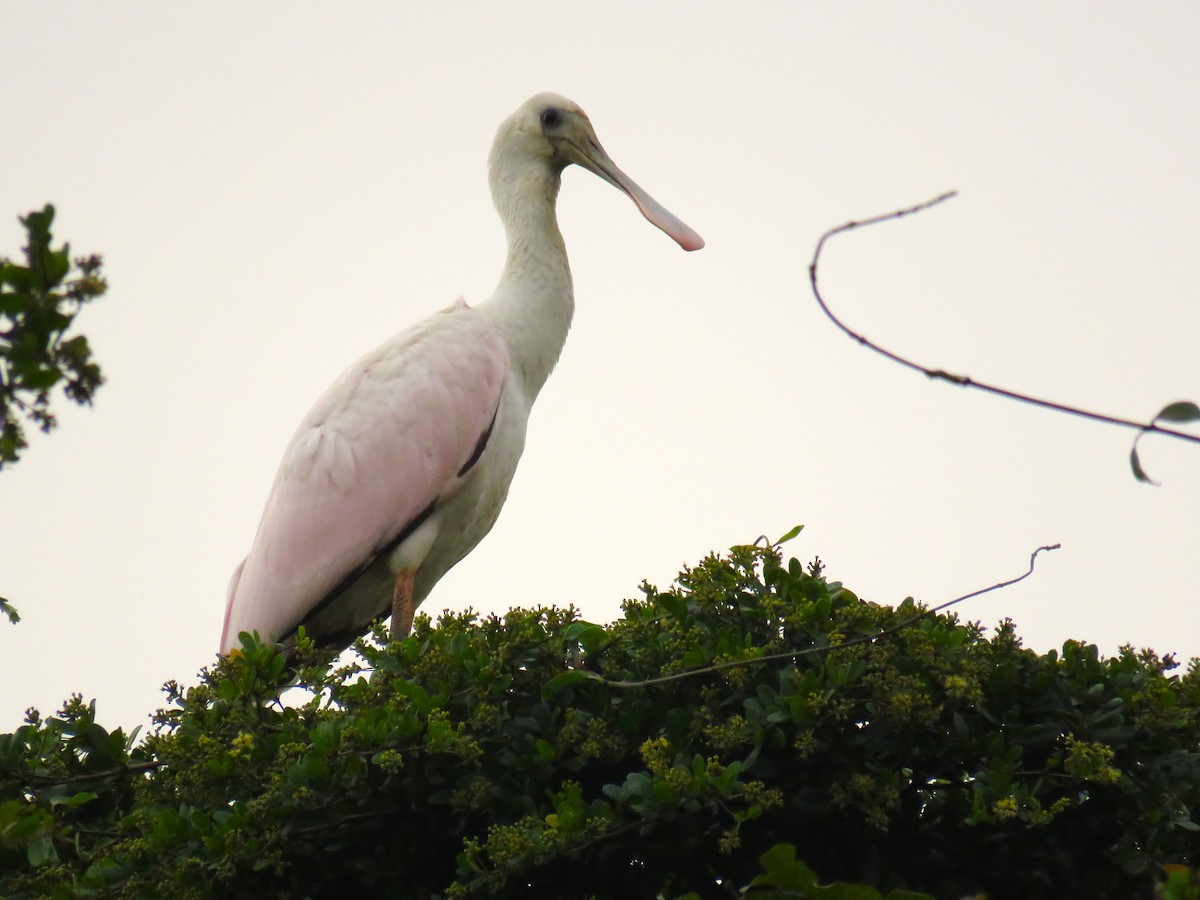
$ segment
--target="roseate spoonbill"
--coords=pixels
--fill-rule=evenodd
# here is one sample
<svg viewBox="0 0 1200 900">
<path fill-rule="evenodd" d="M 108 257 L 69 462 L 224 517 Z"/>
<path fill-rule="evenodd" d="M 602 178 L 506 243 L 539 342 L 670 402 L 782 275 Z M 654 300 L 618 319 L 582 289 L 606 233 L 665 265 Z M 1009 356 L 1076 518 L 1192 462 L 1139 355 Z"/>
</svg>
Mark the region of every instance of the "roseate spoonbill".
<svg viewBox="0 0 1200 900">
<path fill-rule="evenodd" d="M 574 162 L 625 192 L 648 220 L 689 251 L 703 247 L 702 238 L 648 195 L 609 159 L 583 110 L 564 97 L 544 92 L 530 99 L 500 125 L 489 157 L 489 184 L 507 235 L 508 257 L 495 294 L 474 308 L 462 300 L 403 331 L 353 364 L 330 387 L 304 419 L 287 447 L 250 552 L 231 578 L 221 643 L 222 653 L 238 647 L 240 631 L 257 631 L 264 640 L 286 639 L 301 625 L 320 644 L 342 647 L 365 631 L 371 621 L 391 611 L 393 635 L 407 635 L 416 608 L 437 581 L 489 532 L 501 510 L 524 445 L 530 408 L 561 354 L 574 311 L 571 273 L 554 209 L 563 169 Z"/>
</svg>

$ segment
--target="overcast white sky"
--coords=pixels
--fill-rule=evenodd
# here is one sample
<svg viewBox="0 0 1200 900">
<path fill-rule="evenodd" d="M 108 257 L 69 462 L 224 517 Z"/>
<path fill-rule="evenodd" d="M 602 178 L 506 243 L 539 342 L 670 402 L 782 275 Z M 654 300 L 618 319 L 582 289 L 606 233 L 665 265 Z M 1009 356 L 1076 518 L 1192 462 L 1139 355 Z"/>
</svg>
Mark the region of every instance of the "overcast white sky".
<svg viewBox="0 0 1200 900">
<path fill-rule="evenodd" d="M 74 689 L 98 698 L 103 723 L 137 725 L 158 703 L 164 679 L 187 680 L 216 653 L 228 575 L 248 547 L 282 449 L 302 414 L 343 367 L 397 330 L 457 298 L 486 299 L 498 276 L 505 247 L 486 187 L 486 157 L 496 125 L 532 93 L 553 89 L 582 104 L 615 161 L 709 242 L 689 255 L 644 221 L 626 198 L 581 169 L 566 173 L 559 214 L 573 264 L 578 312 L 562 361 L 535 408 L 525 457 L 496 530 L 435 589 L 424 610 L 573 602 L 592 620 L 610 620 L 644 577 L 662 585 L 709 550 L 808 525 L 789 549 L 878 603 L 913 595 L 932 604 L 1022 572 L 1034 546 L 1062 541 L 1023 585 L 967 603 L 960 612 L 989 624 L 1011 615 L 1029 645 L 1044 651 L 1070 637 L 1200 655 L 1194 612 L 1199 586 L 1200 447 L 1145 440 L 1142 458 L 1162 488 L 1135 484 L 1126 466 L 1131 434 L 931 383 L 863 351 L 821 318 L 805 283 L 813 243 L 825 228 L 957 188 L 961 198 L 923 216 L 844 237 L 829 247 L 822 274 L 827 297 L 851 325 L 900 353 L 1014 388 L 1130 417 L 1147 417 L 1168 401 L 1200 398 L 1196 267 L 1200 212 L 1200 7 L 1193 3 L 688 3 L 6 4 L 0 7 L 0 253 L 19 250 L 17 214 L 55 202 L 58 236 L 105 258 L 111 293 L 78 319 L 109 379 L 90 411 L 61 407 L 61 428 L 0 474 L 0 593 L 19 606 L 24 622 L 0 628 L 0 730 L 13 728 L 30 703 L 50 712 Z"/>
</svg>

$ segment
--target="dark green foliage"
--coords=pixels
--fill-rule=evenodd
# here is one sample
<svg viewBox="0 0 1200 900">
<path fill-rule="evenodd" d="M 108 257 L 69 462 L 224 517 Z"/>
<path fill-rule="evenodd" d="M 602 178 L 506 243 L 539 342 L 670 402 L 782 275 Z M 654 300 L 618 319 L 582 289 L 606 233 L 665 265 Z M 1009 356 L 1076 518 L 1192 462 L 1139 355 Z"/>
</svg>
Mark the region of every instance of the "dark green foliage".
<svg viewBox="0 0 1200 900">
<path fill-rule="evenodd" d="M 50 392 L 61 383 L 67 397 L 78 404 L 89 404 L 103 380 L 99 367 L 93 363 L 87 339 L 83 335 L 66 336 L 82 305 L 104 294 L 108 287 L 100 273 L 101 259 L 97 256 L 76 259 L 72 267 L 68 245 L 53 248 L 51 230 L 55 209 L 50 205 L 19 219 L 27 231 L 24 266 L 0 257 L 0 467 L 17 461 L 27 444 L 22 418 L 47 433 L 57 425 L 50 408 Z"/>
<path fill-rule="evenodd" d="M 910 600 L 894 609 L 869 603 L 773 549 L 739 547 L 682 573 L 677 587 L 626 603 L 624 619 L 607 628 L 582 621 L 569 609 L 514 610 L 502 619 L 446 614 L 435 626 L 422 617 L 410 638 L 388 645 L 361 644 L 356 663 L 332 669 L 301 639 L 297 676 L 275 648 L 248 641 L 241 656 L 222 660 L 187 691 L 172 684 L 155 733 L 132 751 L 122 733 L 105 733 L 78 699 L 56 719 L 37 718 L 0 742 L 0 893 L 4 897 L 376 897 L 699 898 L 912 898 L 915 891 L 952 899 L 984 890 L 990 898 L 1109 897 L 1193 897 L 1198 831 L 1190 816 L 1200 798 L 1200 675 L 1172 675 L 1173 661 L 1130 649 L 1104 660 L 1091 645 L 1069 641 L 1060 654 L 1025 651 L 1007 621 L 993 634 L 949 616 L 928 616 L 876 642 L 848 644 L 910 619 L 918 609 Z"/>
<path fill-rule="evenodd" d="M 820 884 L 815 875 L 802 861 L 797 860 L 795 847 L 789 844 L 779 844 L 764 853 L 760 859 L 765 871 L 754 878 L 748 890 L 743 893 L 759 900 L 771 900 L 800 897 L 816 900 L 929 900 L 929 895 L 899 889 L 891 891 L 885 896 L 875 889 L 865 885 L 843 883 L 827 885 Z"/>
</svg>

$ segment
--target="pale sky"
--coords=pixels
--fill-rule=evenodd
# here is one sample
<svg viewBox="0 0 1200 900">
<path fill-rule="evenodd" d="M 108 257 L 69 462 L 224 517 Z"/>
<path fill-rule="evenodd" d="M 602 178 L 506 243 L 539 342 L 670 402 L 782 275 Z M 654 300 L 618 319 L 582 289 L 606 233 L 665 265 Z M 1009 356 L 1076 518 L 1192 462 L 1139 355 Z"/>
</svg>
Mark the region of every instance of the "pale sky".
<svg viewBox="0 0 1200 900">
<path fill-rule="evenodd" d="M 860 349 L 823 320 L 808 291 L 805 268 L 824 229 L 958 188 L 961 197 L 920 217 L 843 237 L 829 247 L 822 274 L 827 297 L 847 323 L 900 354 L 1020 390 L 1136 419 L 1200 393 L 1195 265 L 1200 224 L 1200 10 L 1195 3 L 689 3 L 9 4 L 0 5 L 0 253 L 18 253 L 18 214 L 55 202 L 57 236 L 104 257 L 111 292 L 78 319 L 109 379 L 89 411 L 59 404 L 61 427 L 0 475 L 0 591 L 21 609 L 21 625 L 0 624 L 0 731 L 15 727 L 29 704 L 51 713 L 72 690 L 97 699 L 103 724 L 138 725 L 158 704 L 163 680 L 189 682 L 217 651 L 228 575 L 249 546 L 279 458 L 300 417 L 342 368 L 398 330 L 456 299 L 485 300 L 499 275 L 505 244 L 486 186 L 486 158 L 496 125 L 534 92 L 556 90 L 583 105 L 615 162 L 708 241 L 689 255 L 644 221 L 626 197 L 581 169 L 566 172 L 559 212 L 575 275 L 577 316 L 561 362 L 534 409 L 525 456 L 496 529 L 434 590 L 423 611 L 574 602 L 591 621 L 611 621 L 644 577 L 662 586 L 708 551 L 807 525 L 788 549 L 874 602 L 895 603 L 910 595 L 933 604 L 1020 573 L 1036 545 L 1062 542 L 1024 584 L 963 604 L 961 615 L 991 625 L 1009 615 L 1030 647 L 1045 651 L 1070 638 L 1198 656 L 1200 448 L 1157 438 L 1142 442 L 1143 462 L 1163 487 L 1135 484 L 1126 463 L 1132 434 L 928 382 Z"/>
</svg>

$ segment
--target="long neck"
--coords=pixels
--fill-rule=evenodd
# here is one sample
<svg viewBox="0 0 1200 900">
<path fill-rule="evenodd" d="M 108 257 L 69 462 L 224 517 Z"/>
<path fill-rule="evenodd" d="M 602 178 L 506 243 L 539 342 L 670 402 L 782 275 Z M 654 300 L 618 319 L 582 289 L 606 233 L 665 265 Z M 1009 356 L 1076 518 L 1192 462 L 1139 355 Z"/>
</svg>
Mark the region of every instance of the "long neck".
<svg viewBox="0 0 1200 900">
<path fill-rule="evenodd" d="M 555 206 L 562 168 L 544 159 L 535 159 L 496 147 L 490 162 L 490 179 L 494 202 L 504 225 L 508 244 L 506 263 L 495 293 L 480 309 L 486 311 L 503 331 L 509 348 L 513 370 L 522 379 L 530 402 L 535 398 L 558 361 L 570 327 L 574 309 L 572 282 L 565 246 L 556 221 Z"/>
</svg>

